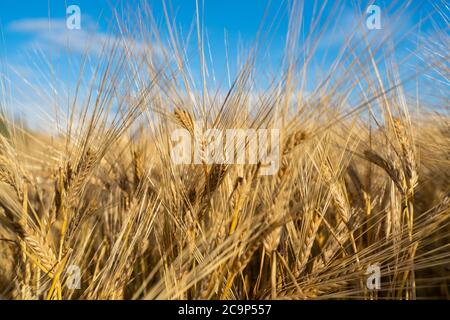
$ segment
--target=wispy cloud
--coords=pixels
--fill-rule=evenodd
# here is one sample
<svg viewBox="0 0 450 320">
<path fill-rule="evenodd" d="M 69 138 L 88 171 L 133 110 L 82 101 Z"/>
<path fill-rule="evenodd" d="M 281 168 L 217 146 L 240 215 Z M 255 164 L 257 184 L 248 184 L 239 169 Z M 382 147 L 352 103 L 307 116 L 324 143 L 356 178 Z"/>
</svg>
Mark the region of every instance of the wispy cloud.
<svg viewBox="0 0 450 320">
<path fill-rule="evenodd" d="M 363 42 L 365 38 L 374 46 L 389 39 L 396 41 L 396 38 L 401 38 L 403 34 L 411 30 L 414 26 L 410 18 L 406 17 L 404 13 L 401 17 L 396 16 L 398 12 L 388 12 L 382 11 L 381 20 L 382 30 L 369 30 L 366 25 L 366 21 L 368 16 L 364 10 L 359 12 L 354 8 L 348 8 L 342 12 L 339 16 L 335 17 L 335 21 L 330 26 L 319 40 L 319 49 L 325 49 L 340 48 L 344 45 L 350 44 L 354 45 Z"/>
<path fill-rule="evenodd" d="M 127 46 L 131 47 L 135 50 L 143 50 L 144 44 L 137 40 L 130 37 L 121 37 L 101 31 L 93 20 L 88 17 L 84 17 L 81 29 L 77 29 L 71 30 L 67 28 L 65 19 L 54 19 L 42 18 L 18 20 L 11 23 L 8 27 L 8 31 L 14 33 L 21 33 L 31 36 L 31 40 L 25 44 L 26 46 L 45 50 L 66 50 L 70 52 L 82 54 L 87 52 L 99 56 L 107 47 L 112 45 Z"/>
<path fill-rule="evenodd" d="M 8 27 L 8 32 L 21 33 L 31 36 L 31 40 L 24 45 L 41 49 L 66 49 L 78 53 L 83 53 L 87 50 L 95 54 L 100 54 L 105 44 L 111 39 L 108 35 L 99 31 L 95 24 L 83 21 L 84 23 L 82 29 L 78 30 L 70 30 L 66 27 L 66 23 L 64 19 L 55 19 L 38 18 L 34 19 L 25 19 L 12 22 Z"/>
</svg>

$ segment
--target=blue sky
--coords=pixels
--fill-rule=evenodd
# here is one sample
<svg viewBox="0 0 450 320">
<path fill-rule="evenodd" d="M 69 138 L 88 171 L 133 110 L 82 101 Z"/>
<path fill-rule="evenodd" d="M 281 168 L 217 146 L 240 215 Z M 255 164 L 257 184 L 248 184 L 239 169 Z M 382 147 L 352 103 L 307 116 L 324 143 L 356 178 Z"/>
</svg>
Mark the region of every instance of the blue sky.
<svg viewBox="0 0 450 320">
<path fill-rule="evenodd" d="M 98 22 L 95 32 L 106 33 L 113 9 L 123 12 L 137 7 L 138 0 L 127 1 L 121 0 L 1 0 L 0 5 L 0 26 L 2 34 L 1 47 L 3 55 L 14 62 L 27 50 L 44 47 L 48 50 L 57 49 L 49 47 L 61 45 L 61 40 L 56 40 L 54 35 L 42 35 L 52 28 L 54 33 L 64 33 L 65 31 L 53 30 L 60 26 L 55 22 L 66 18 L 65 10 L 68 5 L 75 4 L 81 8 L 83 26 Z M 219 1 L 215 0 L 203 0 L 204 16 L 202 21 L 208 32 L 208 39 L 218 55 L 223 50 L 224 36 L 226 34 L 230 50 L 236 49 L 239 43 L 250 44 L 254 39 L 267 8 L 266 29 L 272 20 L 275 26 L 270 32 L 270 51 L 281 56 L 288 24 L 288 8 L 292 1 L 242 0 Z M 329 47 L 338 46 L 353 21 L 364 18 L 364 10 L 371 1 L 340 1 L 338 12 L 332 11 L 335 1 L 331 0 L 325 7 L 323 17 L 317 26 L 319 30 L 329 18 L 333 20 L 328 32 L 323 38 L 323 45 Z M 422 0 L 411 1 L 409 8 L 400 16 L 394 11 L 409 1 L 401 0 L 396 2 L 388 1 L 377 1 L 373 2 L 381 7 L 383 22 L 395 19 L 402 22 L 402 29 L 397 32 L 399 34 L 416 26 L 420 18 L 428 15 L 432 10 L 434 1 Z M 172 18 L 180 29 L 187 30 L 194 19 L 195 9 L 195 0 L 166 0 Z M 318 9 L 325 1 L 306 1 L 303 15 L 305 23 L 304 28 L 305 32 L 309 31 L 309 22 L 314 11 Z M 148 0 L 156 20 L 164 24 L 161 0 Z M 423 32 L 434 28 L 429 18 L 420 27 Z"/>
<path fill-rule="evenodd" d="M 12 91 L 27 91 L 25 87 L 16 83 L 19 79 L 34 83 L 47 82 L 48 65 L 45 59 L 56 65 L 70 57 L 81 56 L 87 43 L 93 43 L 92 50 L 94 55 L 99 49 L 98 43 L 114 35 L 108 32 L 114 9 L 120 15 L 124 15 L 137 9 L 140 0 L 127 1 L 123 0 L 0 0 L 0 64 L 13 87 Z M 305 1 L 303 13 L 303 27 L 298 40 L 301 44 L 308 33 L 317 35 L 324 30 L 312 65 L 313 77 L 319 78 L 332 63 L 349 34 L 358 33 L 358 22 L 366 20 L 365 10 L 369 4 L 373 3 L 381 7 L 383 30 L 375 30 L 368 35 L 373 39 L 381 39 L 388 34 L 395 47 L 395 52 L 399 57 L 413 50 L 418 38 L 433 36 L 437 29 L 449 30 L 441 15 L 434 7 L 444 8 L 445 0 L 383 1 L 339 1 L 337 7 L 335 0 L 328 1 L 315 30 L 311 30 L 311 18 L 317 16 L 324 1 Z M 259 66 L 260 71 L 267 74 L 276 73 L 281 68 L 289 17 L 289 11 L 292 1 L 240 0 L 198 0 L 204 11 L 201 21 L 207 32 L 207 38 L 214 66 L 210 66 L 214 71 L 213 77 L 218 84 L 227 83 L 224 39 L 226 34 L 230 69 L 236 70 L 236 62 L 242 47 L 249 48 L 253 43 L 263 17 L 267 13 L 263 33 L 267 36 L 261 46 L 264 58 Z M 172 22 L 185 34 L 195 19 L 195 0 L 166 0 Z M 81 30 L 69 30 L 65 29 L 66 7 L 75 4 L 81 8 Z M 167 35 L 161 0 L 148 0 L 154 17 L 161 29 L 163 36 Z M 58 78 L 64 81 L 68 79 L 68 75 L 64 68 L 58 71 Z M 194 77 L 199 77 L 198 66 L 193 62 Z M 195 36 L 192 44 L 195 48 Z"/>
</svg>

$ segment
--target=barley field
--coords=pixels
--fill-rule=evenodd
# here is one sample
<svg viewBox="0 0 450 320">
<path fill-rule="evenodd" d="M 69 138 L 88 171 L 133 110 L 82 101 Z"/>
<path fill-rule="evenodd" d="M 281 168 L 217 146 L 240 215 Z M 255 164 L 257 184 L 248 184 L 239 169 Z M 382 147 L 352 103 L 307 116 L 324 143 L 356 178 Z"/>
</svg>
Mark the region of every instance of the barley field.
<svg viewBox="0 0 450 320">
<path fill-rule="evenodd" d="M 215 64 L 231 64 L 235 57 L 222 62 L 211 57 L 201 0 L 196 3 L 190 30 L 179 30 L 167 0 L 162 20 L 158 20 L 147 1 L 139 1 L 138 5 L 111 18 L 108 37 L 103 44 L 93 43 L 76 59 L 70 60 L 70 68 L 58 71 L 50 55 L 34 52 L 50 71 L 41 80 L 15 75 L 30 88 L 20 93 L 31 98 L 37 92 L 40 107 L 29 110 L 25 117 L 14 115 L 13 84 L 2 71 L 0 82 L 0 297 L 4 299 L 397 299 L 449 299 L 450 263 L 450 206 L 449 23 L 450 13 L 445 1 L 435 1 L 425 18 L 431 21 L 433 37 L 419 32 L 421 20 L 408 27 L 410 34 L 395 34 L 396 29 L 367 30 L 365 13 L 334 52 L 320 49 L 322 27 L 314 27 L 315 19 L 303 20 L 303 1 L 289 1 L 283 52 L 273 72 L 269 71 L 270 29 L 275 25 L 270 18 L 261 18 L 262 29 L 239 52 L 237 61 L 217 87 L 212 79 Z M 259 158 L 253 162 L 212 162 L 208 147 L 214 142 L 201 128 L 277 131 L 274 174 L 261 174 L 268 164 Z M 198 162 L 174 163 L 174 131 L 181 130 L 193 137 L 199 131 Z M 335 25 L 341 2 L 331 3 L 334 14 L 320 18 L 322 2 L 317 1 L 314 17 Z M 418 40 L 401 56 L 399 39 L 411 36 Z M 390 16 L 411 10 L 409 1 L 399 1 L 390 12 Z M 250 134 L 237 143 L 244 156 L 253 142 Z M 334 55 L 330 63 L 324 63 L 324 51 Z M 225 147 L 222 143 L 214 152 L 223 154 Z"/>
</svg>

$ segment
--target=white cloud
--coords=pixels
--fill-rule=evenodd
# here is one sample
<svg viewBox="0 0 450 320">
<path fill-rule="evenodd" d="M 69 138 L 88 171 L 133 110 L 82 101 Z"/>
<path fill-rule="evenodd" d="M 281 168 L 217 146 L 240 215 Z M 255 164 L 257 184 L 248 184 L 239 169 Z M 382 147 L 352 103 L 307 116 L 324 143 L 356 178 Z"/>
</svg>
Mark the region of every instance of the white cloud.
<svg viewBox="0 0 450 320">
<path fill-rule="evenodd" d="M 99 56 L 109 46 L 115 45 L 132 47 L 134 52 L 139 51 L 144 49 L 144 44 L 130 37 L 123 38 L 118 36 L 100 31 L 97 25 L 88 17 L 83 17 L 81 29 L 77 30 L 70 30 L 66 27 L 66 23 L 65 19 L 54 19 L 42 18 L 18 20 L 11 23 L 8 27 L 8 31 L 15 33 L 20 33 L 29 35 L 33 38 L 25 45 L 35 48 L 47 50 L 60 50 L 65 49 L 70 52 L 82 54 L 87 52 Z M 160 53 L 157 49 L 155 53 Z"/>
<path fill-rule="evenodd" d="M 10 32 L 26 34 L 30 35 L 33 39 L 25 45 L 35 48 L 44 49 L 66 49 L 78 53 L 83 53 L 89 48 L 90 52 L 97 54 L 101 53 L 103 45 L 108 39 L 108 35 L 98 32 L 94 24 L 85 24 L 81 30 L 68 30 L 64 19 L 52 19 L 38 18 L 36 19 L 27 19 L 15 21 L 10 24 L 8 29 Z"/>
<path fill-rule="evenodd" d="M 27 40 L 19 44 L 18 48 L 26 54 L 10 58 L 7 64 L 8 74 L 4 75 L 0 73 L 0 77 L 7 79 L 12 89 L 8 94 L 9 103 L 6 107 L 10 110 L 11 114 L 20 115 L 29 121 L 28 125 L 34 128 L 44 123 L 48 130 L 53 130 L 57 123 L 63 123 L 66 116 L 65 112 L 68 101 L 72 101 L 77 81 L 82 80 L 81 85 L 77 92 L 78 101 L 84 101 L 85 96 L 95 91 L 95 83 L 91 86 L 91 77 L 95 71 L 95 67 L 104 57 L 109 58 L 108 54 L 113 45 L 120 48 L 130 48 L 130 54 L 147 57 L 151 50 L 154 58 L 160 58 L 163 54 L 159 46 L 152 44 L 151 46 L 134 38 L 130 35 L 122 36 L 118 33 L 110 33 L 104 32 L 91 19 L 84 17 L 81 26 L 81 30 L 69 30 L 66 26 L 66 20 L 42 18 L 17 20 L 8 25 L 7 30 L 9 36 L 25 35 Z M 85 54 L 89 54 L 88 65 L 82 73 L 78 74 L 77 63 L 82 63 L 85 59 L 77 59 Z M 130 59 L 130 63 L 134 63 L 134 59 Z M 118 52 L 117 58 L 122 54 Z"/>
<path fill-rule="evenodd" d="M 368 42 L 374 47 L 389 39 L 395 41 L 413 28 L 414 25 L 409 17 L 405 13 L 394 11 L 386 12 L 383 8 L 381 12 L 381 20 L 382 30 L 369 30 L 366 25 L 367 15 L 363 7 L 360 12 L 355 8 L 346 8 L 341 14 L 334 17 L 335 21 L 333 21 L 323 35 L 319 40 L 318 49 L 339 49 L 343 46 L 350 45 L 354 48 L 354 45 L 363 42 L 365 37 L 367 37 Z"/>
</svg>

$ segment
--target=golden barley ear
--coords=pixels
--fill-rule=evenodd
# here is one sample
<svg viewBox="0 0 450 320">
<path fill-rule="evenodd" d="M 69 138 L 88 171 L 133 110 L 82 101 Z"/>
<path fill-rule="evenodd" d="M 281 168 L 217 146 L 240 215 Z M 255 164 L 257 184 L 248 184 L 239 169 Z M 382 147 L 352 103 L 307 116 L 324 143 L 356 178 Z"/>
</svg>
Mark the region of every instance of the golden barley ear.
<svg viewBox="0 0 450 320">
<path fill-rule="evenodd" d="M 68 206 L 71 207 L 75 205 L 79 196 L 82 191 L 87 179 L 91 173 L 97 159 L 97 155 L 89 148 L 81 158 L 77 166 L 76 170 L 74 174 L 68 191 L 67 202 Z"/>
<path fill-rule="evenodd" d="M 298 130 L 296 131 L 290 135 L 288 137 L 284 145 L 283 151 L 283 155 L 287 155 L 291 152 L 304 141 L 308 139 L 309 136 L 307 132 L 302 130 Z"/>
<path fill-rule="evenodd" d="M 418 180 L 417 165 L 416 156 L 414 150 L 414 145 L 411 140 L 411 136 L 407 132 L 406 128 L 403 122 L 399 119 L 394 119 L 393 123 L 394 131 L 401 147 L 402 155 L 401 161 L 403 165 L 403 168 L 406 180 L 406 190 L 405 191 L 410 198 L 414 192 L 414 188 L 417 186 Z"/>
<path fill-rule="evenodd" d="M 194 135 L 194 122 L 193 118 L 189 112 L 180 108 L 176 107 L 174 111 L 175 119 L 176 119 L 178 124 L 184 128 L 189 131 L 192 136 Z"/>
<path fill-rule="evenodd" d="M 402 181 L 400 171 L 396 164 L 392 162 L 385 159 L 377 153 L 371 150 L 365 150 L 364 153 L 365 158 L 385 171 L 394 183 L 400 192 L 404 194 L 404 189 L 402 185 Z"/>
<path fill-rule="evenodd" d="M 135 151 L 133 153 L 133 177 L 134 185 L 135 189 L 137 189 L 142 180 L 143 176 L 143 172 L 142 153 Z"/>
</svg>

